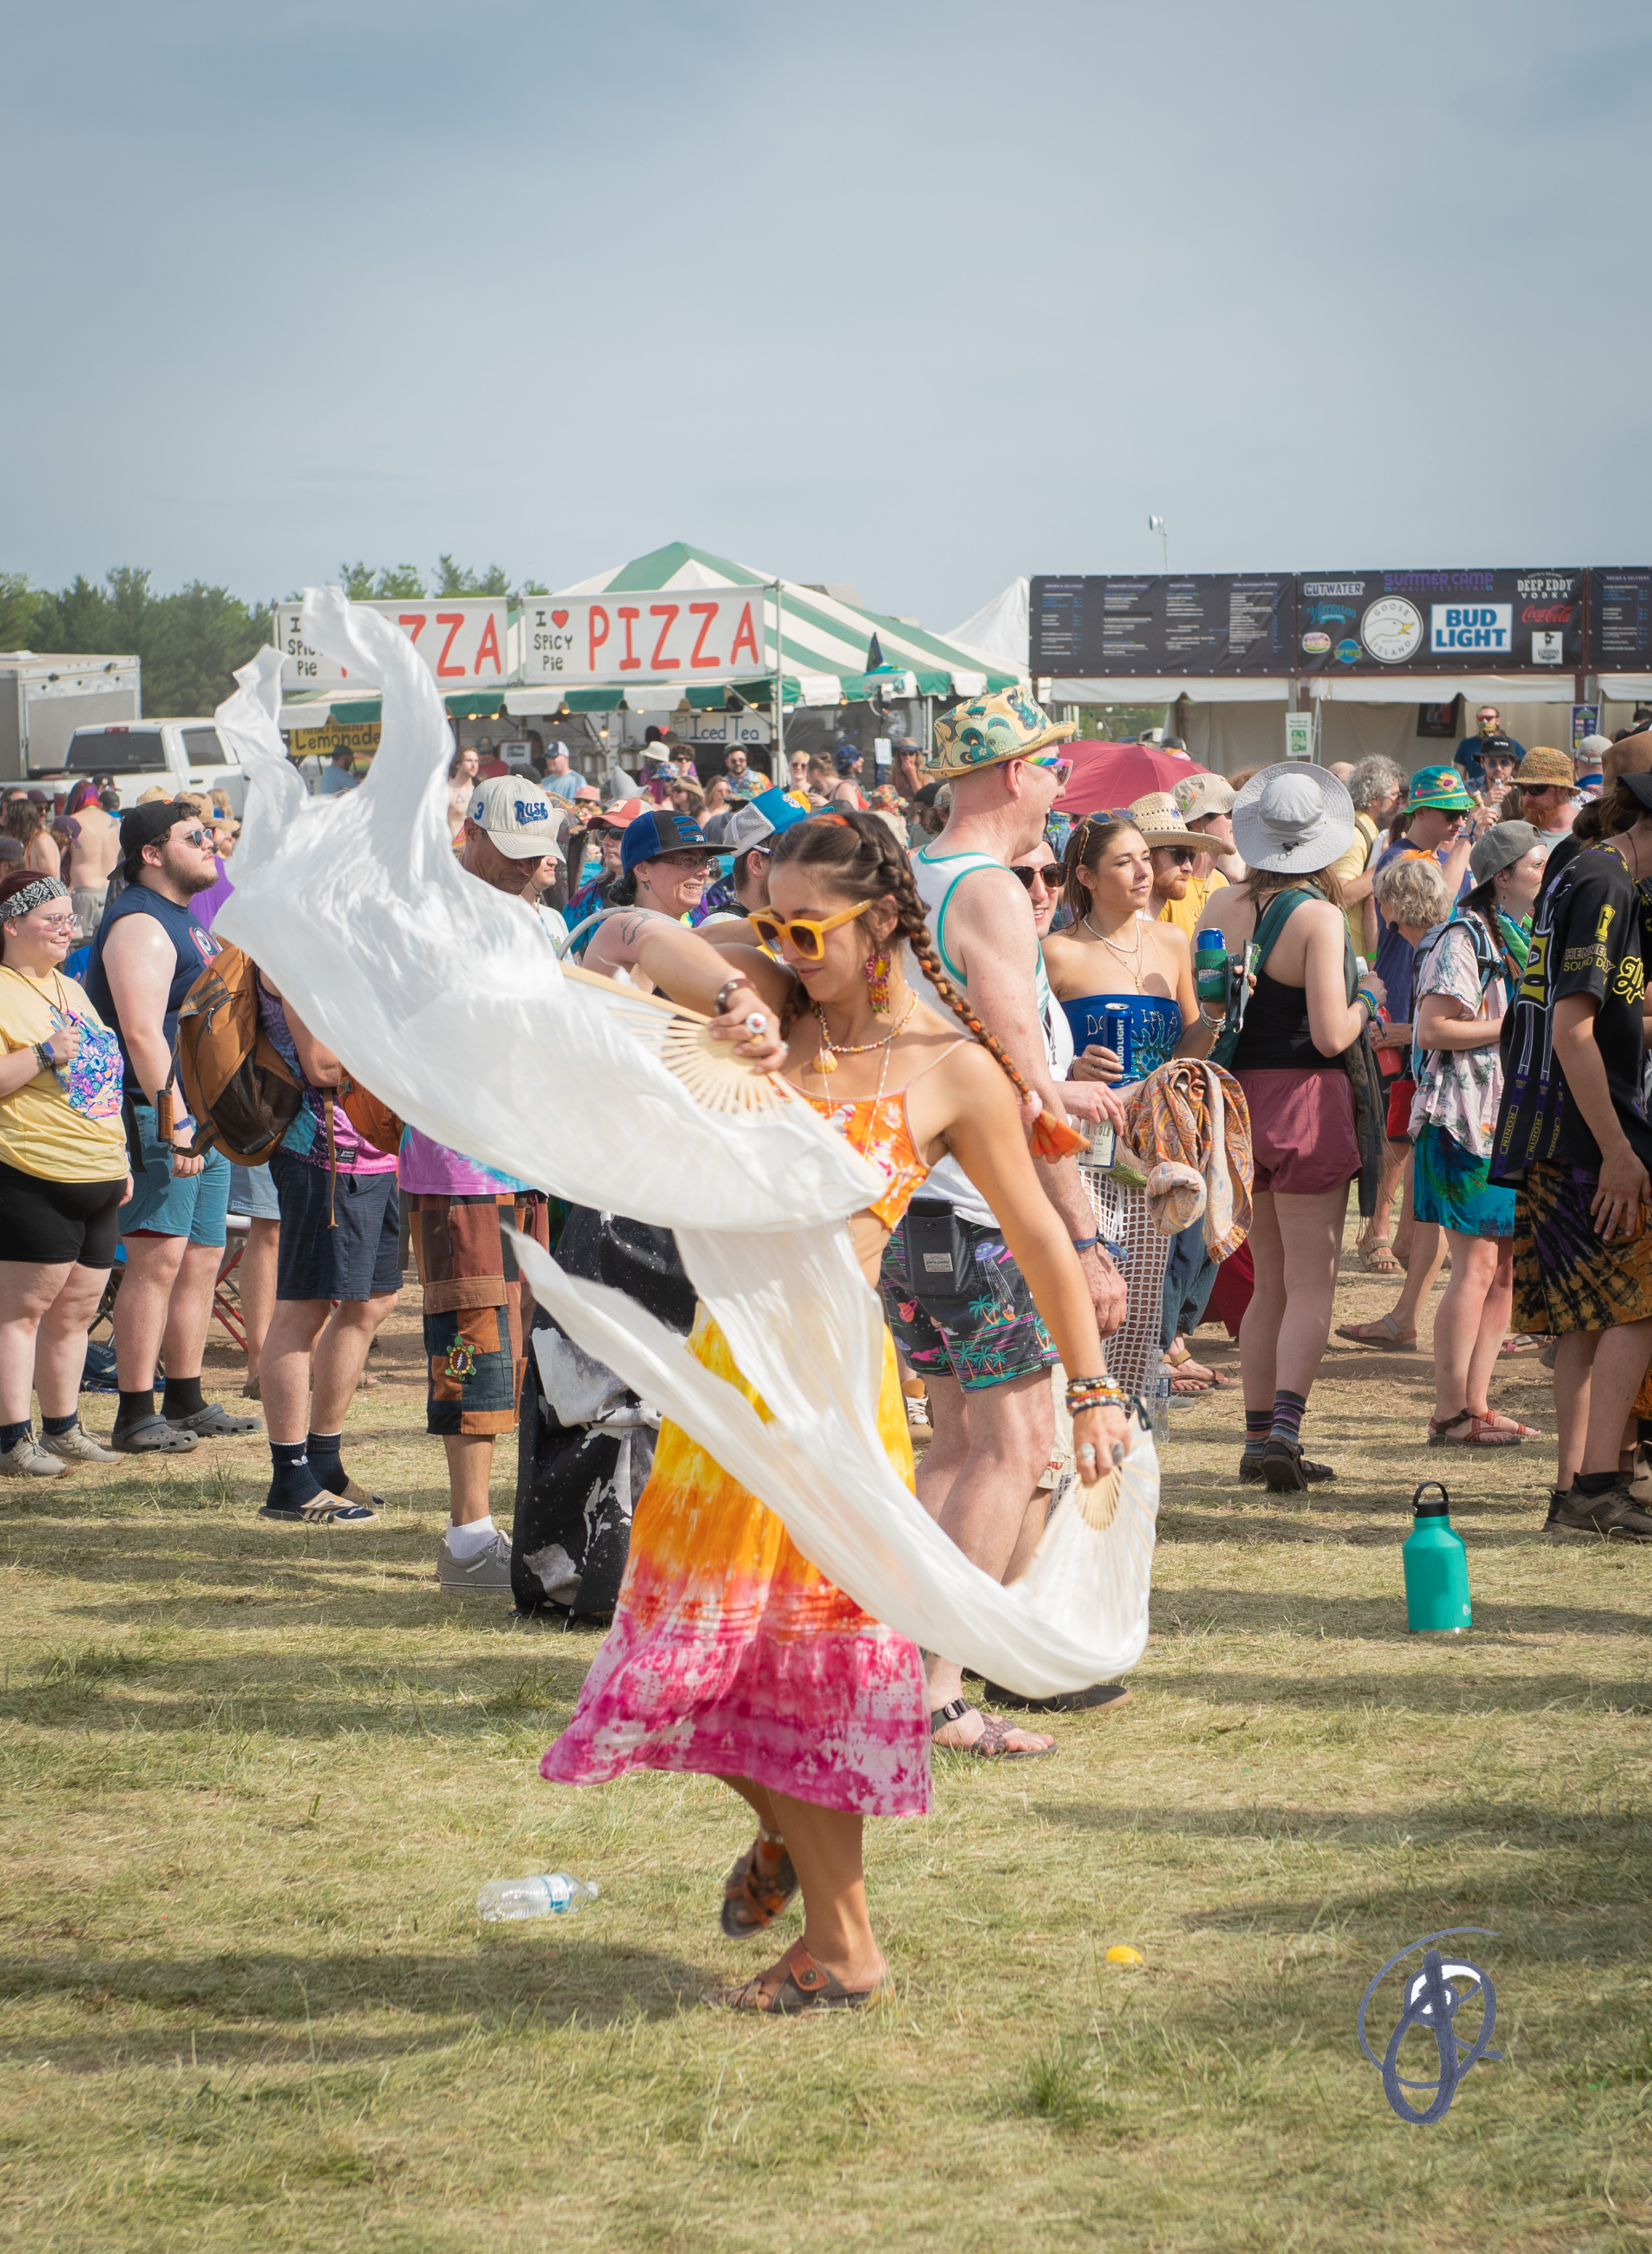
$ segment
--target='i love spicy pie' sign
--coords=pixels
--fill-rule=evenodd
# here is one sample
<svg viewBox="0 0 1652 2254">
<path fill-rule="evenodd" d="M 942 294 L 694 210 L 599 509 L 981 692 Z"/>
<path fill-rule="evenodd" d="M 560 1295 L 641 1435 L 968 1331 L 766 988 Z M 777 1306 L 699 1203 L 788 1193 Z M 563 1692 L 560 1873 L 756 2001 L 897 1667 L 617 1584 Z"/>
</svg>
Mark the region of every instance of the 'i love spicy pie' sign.
<svg viewBox="0 0 1652 2254">
<path fill-rule="evenodd" d="M 666 683 L 757 676 L 772 668 L 773 591 L 750 585 L 735 588 L 685 588 L 527 599 L 521 613 L 522 682 L 580 684 Z"/>
</svg>

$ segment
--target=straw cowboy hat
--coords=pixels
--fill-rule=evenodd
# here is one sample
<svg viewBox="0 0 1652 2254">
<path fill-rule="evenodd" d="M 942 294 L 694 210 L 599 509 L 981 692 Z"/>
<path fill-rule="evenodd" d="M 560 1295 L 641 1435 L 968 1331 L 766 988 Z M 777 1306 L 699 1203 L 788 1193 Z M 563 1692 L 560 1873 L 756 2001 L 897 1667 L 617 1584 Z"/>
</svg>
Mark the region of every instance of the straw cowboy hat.
<svg viewBox="0 0 1652 2254">
<path fill-rule="evenodd" d="M 1185 844 L 1196 850 L 1207 849 L 1203 834 L 1190 830 L 1172 792 L 1156 792 L 1144 794 L 1130 804 L 1128 816 L 1150 847 Z"/>
<path fill-rule="evenodd" d="M 934 780 L 956 778 L 988 766 L 1026 757 L 1077 733 L 1077 722 L 1054 724 L 1023 689 L 1018 687 L 971 699 L 935 721 L 928 771 Z"/>
</svg>

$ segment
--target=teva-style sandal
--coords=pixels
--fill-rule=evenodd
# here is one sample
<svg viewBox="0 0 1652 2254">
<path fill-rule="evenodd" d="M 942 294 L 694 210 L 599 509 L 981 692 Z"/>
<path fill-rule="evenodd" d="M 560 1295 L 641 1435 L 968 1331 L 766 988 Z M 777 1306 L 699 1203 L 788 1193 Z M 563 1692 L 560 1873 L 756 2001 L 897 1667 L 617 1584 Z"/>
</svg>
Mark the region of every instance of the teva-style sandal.
<svg viewBox="0 0 1652 2254">
<path fill-rule="evenodd" d="M 725 1880 L 719 1922 L 724 1936 L 737 1940 L 748 1939 L 774 1922 L 786 1910 L 800 1883 L 790 1858 L 783 1847 L 779 1866 L 772 1874 L 760 1871 L 757 1860 L 762 1842 L 780 1840 L 780 1836 L 760 1829 L 757 1839 L 737 1860 Z"/>
<path fill-rule="evenodd" d="M 1182 1349 L 1179 1354 L 1173 1349 L 1165 1354 L 1164 1359 L 1170 1368 L 1196 1381 L 1201 1389 L 1233 1390 L 1233 1379 L 1197 1361 L 1185 1342 L 1181 1342 Z"/>
<path fill-rule="evenodd" d="M 1385 1347 L 1400 1351 L 1416 1351 L 1418 1344 L 1418 1332 L 1401 1332 L 1390 1312 L 1380 1318 L 1366 1321 L 1337 1325 L 1335 1334 L 1357 1344 Z"/>
<path fill-rule="evenodd" d="M 893 1992 L 886 1974 L 865 1989 L 851 1989 L 815 1962 L 800 1938 L 776 1964 L 740 1986 L 703 1991 L 705 2002 L 731 2011 L 791 2015 L 818 2011 L 862 2009 Z"/>
<path fill-rule="evenodd" d="M 1482 1412 L 1474 1412 L 1481 1425 L 1494 1432 L 1509 1434 L 1519 1439 L 1542 1438 L 1540 1432 L 1503 1414 L 1488 1410 Z"/>
<path fill-rule="evenodd" d="M 1396 1276 L 1405 1271 L 1389 1242 L 1382 1241 L 1362 1250 L 1360 1256 L 1366 1272 L 1380 1275 Z"/>
<path fill-rule="evenodd" d="M 1042 1749 L 1010 1747 L 1006 1740 L 1015 1726 L 972 1705 L 961 1697 L 930 1712 L 929 1720 L 932 1739 L 939 1730 L 972 1712 L 980 1713 L 984 1726 L 982 1733 L 973 1743 L 962 1746 L 942 1748 L 971 1756 L 1012 1760 L 1042 1758 L 1054 1751 L 1054 1744 Z"/>
<path fill-rule="evenodd" d="M 1302 1488 L 1333 1480 L 1336 1475 L 1333 1467 L 1314 1461 L 1298 1453 L 1295 1467 L 1300 1474 Z M 1242 1484 L 1267 1484 L 1261 1452 L 1257 1452 L 1254 1456 L 1242 1453 L 1238 1474 Z"/>
<path fill-rule="evenodd" d="M 1428 1425 L 1429 1445 L 1456 1445 L 1481 1447 L 1498 1447 L 1521 1445 L 1522 1430 L 1498 1430 L 1465 1408 L 1448 1419 L 1438 1420 L 1431 1416 Z"/>
</svg>

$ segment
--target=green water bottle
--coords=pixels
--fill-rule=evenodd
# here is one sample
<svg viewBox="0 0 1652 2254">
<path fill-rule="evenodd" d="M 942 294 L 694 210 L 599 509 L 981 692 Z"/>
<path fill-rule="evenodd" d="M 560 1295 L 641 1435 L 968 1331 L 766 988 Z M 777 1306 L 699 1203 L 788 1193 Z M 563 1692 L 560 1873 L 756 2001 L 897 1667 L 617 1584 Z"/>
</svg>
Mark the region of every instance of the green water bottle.
<svg viewBox="0 0 1652 2254">
<path fill-rule="evenodd" d="M 1465 1544 L 1449 1521 L 1449 1497 L 1444 1485 L 1432 1480 L 1419 1485 L 1413 1494 L 1414 1527 L 1403 1549 L 1408 1628 L 1413 1632 L 1459 1634 L 1473 1625 Z M 1424 1500 L 1432 1488 L 1438 1494 L 1438 1501 Z"/>
</svg>

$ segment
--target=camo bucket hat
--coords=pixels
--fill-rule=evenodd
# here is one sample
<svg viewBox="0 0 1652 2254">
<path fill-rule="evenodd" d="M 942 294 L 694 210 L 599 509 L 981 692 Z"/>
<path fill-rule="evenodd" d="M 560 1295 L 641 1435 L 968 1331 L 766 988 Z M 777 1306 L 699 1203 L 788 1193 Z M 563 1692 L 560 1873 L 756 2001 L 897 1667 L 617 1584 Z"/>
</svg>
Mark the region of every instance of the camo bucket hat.
<svg viewBox="0 0 1652 2254">
<path fill-rule="evenodd" d="M 1077 732 L 1077 722 L 1054 723 L 1025 690 L 1018 687 L 971 699 L 935 721 L 929 772 L 936 779 L 956 778 L 990 766 L 1028 756 L 1053 743 L 1070 738 Z"/>
</svg>

